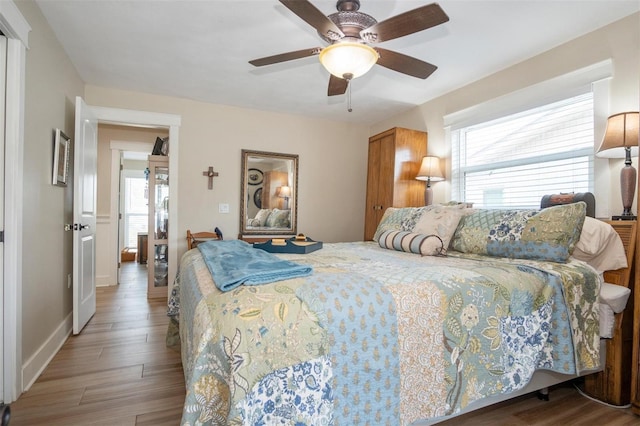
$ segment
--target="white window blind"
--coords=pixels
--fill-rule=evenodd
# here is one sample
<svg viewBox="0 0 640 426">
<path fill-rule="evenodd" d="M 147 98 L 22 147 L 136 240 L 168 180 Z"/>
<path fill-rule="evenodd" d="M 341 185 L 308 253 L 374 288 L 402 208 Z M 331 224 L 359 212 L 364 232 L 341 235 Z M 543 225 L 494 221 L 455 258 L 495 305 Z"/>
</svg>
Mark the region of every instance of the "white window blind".
<svg viewBox="0 0 640 426">
<path fill-rule="evenodd" d="M 593 94 L 589 92 L 581 95 L 483 123 L 458 129 L 452 133 L 452 198 L 472 203 L 475 207 L 490 208 L 537 208 L 543 195 L 562 192 L 587 192 L 593 188 L 594 124 Z"/>
</svg>

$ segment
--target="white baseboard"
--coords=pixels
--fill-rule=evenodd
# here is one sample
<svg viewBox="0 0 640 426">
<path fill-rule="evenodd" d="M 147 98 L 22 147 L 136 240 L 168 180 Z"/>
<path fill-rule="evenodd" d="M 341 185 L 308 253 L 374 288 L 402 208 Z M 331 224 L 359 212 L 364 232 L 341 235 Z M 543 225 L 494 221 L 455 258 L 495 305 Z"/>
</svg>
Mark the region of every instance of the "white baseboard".
<svg viewBox="0 0 640 426">
<path fill-rule="evenodd" d="M 26 392 L 35 382 L 58 352 L 72 332 L 73 322 L 73 312 L 71 312 L 56 329 L 36 352 L 36 353 L 27 360 L 22 367 L 22 382 L 24 386 L 23 392 Z"/>
<path fill-rule="evenodd" d="M 112 276 L 108 275 L 97 275 L 96 278 L 96 286 L 99 287 L 115 285 L 117 284 L 114 281 Z"/>
</svg>

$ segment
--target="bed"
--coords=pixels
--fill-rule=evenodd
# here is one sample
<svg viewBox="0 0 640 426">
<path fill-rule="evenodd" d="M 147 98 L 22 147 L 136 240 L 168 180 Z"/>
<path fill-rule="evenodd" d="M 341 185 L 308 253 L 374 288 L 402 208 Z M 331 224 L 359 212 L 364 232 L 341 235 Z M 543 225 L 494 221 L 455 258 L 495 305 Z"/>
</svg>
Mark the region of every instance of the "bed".
<svg viewBox="0 0 640 426">
<path fill-rule="evenodd" d="M 179 322 L 179 335 L 187 389 L 182 421 L 183 425 L 212 424 L 251 425 L 297 424 L 302 425 L 416 425 L 431 424 L 500 400 L 601 370 L 601 348 L 599 332 L 599 295 L 602 271 L 589 264 L 588 259 L 600 256 L 598 267 L 628 266 L 619 237 L 590 248 L 583 241 L 585 222 L 600 229 L 602 222 L 586 217 L 587 204 L 580 202 L 535 210 L 471 210 L 460 204 L 386 210 L 373 241 L 325 244 L 322 249 L 308 254 L 278 254 L 274 259 L 274 271 L 262 272 L 266 260 L 245 258 L 257 252 L 274 257 L 238 240 L 204 243 L 184 255 L 169 305 L 173 323 Z M 602 252 L 614 253 L 603 261 Z M 260 269 L 244 268 L 252 263 Z"/>
</svg>

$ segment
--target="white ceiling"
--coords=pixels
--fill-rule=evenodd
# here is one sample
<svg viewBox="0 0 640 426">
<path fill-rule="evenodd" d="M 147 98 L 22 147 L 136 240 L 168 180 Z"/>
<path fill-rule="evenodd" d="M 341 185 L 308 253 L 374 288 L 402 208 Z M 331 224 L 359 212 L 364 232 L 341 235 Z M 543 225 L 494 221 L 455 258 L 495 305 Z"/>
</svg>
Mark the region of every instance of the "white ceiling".
<svg viewBox="0 0 640 426">
<path fill-rule="evenodd" d="M 438 2 L 450 18 L 449 22 L 427 30 L 380 44 L 384 48 L 410 55 L 438 66 L 438 70 L 425 80 L 404 75 L 379 66 L 352 82 L 353 113 L 347 112 L 346 95 L 328 98 L 326 94 L 329 75 L 314 57 L 258 68 L 251 66 L 249 60 L 286 52 L 325 45 L 313 29 L 276 0 L 200 0 L 117 0 L 36 0 L 39 6 L 84 81 L 92 85 L 185 98 L 212 103 L 302 115 L 333 120 L 372 123 L 396 114 L 505 68 L 640 10 L 639 0 L 509 0 L 495 1 L 473 0 L 442 0 Z M 426 4 L 431 1 L 361 0 L 361 11 L 381 20 Z M 313 4 L 327 15 L 335 12 L 335 0 L 312 0 Z"/>
</svg>

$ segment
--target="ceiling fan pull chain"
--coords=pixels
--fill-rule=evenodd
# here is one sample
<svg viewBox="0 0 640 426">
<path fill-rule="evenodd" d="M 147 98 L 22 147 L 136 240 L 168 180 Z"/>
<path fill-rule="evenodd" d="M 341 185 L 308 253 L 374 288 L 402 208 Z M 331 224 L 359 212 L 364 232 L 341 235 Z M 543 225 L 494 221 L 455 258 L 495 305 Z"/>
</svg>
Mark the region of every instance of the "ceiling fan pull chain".
<svg viewBox="0 0 640 426">
<path fill-rule="evenodd" d="M 351 83 L 349 83 L 348 88 L 347 98 L 348 104 L 348 112 L 352 112 L 351 99 Z"/>
</svg>

